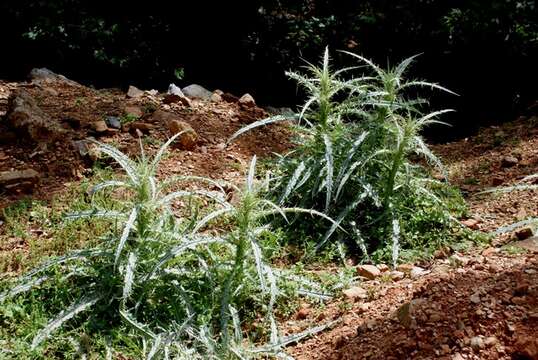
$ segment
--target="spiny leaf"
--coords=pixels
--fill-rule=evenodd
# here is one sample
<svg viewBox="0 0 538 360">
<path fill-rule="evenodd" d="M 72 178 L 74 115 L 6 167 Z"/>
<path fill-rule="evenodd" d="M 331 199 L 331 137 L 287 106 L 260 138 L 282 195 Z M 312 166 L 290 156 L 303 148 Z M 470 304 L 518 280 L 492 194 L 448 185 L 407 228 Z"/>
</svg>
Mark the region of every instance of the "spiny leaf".
<svg viewBox="0 0 538 360">
<path fill-rule="evenodd" d="M 62 311 L 42 329 L 40 330 L 34 338 L 31 345 L 31 349 L 33 350 L 43 341 L 47 338 L 64 323 L 72 318 L 77 315 L 77 314 L 86 310 L 102 299 L 103 295 L 97 294 L 90 294 L 68 308 Z"/>
<path fill-rule="evenodd" d="M 255 128 L 282 121 L 291 120 L 289 116 L 283 116 L 279 115 L 279 116 L 272 117 L 258 121 L 257 121 L 246 126 L 242 128 L 235 133 L 229 138 L 227 142 L 228 144 L 241 135 Z"/>
<path fill-rule="evenodd" d="M 122 251 L 124 247 L 135 222 L 138 214 L 138 212 L 137 207 L 133 208 L 127 221 L 123 229 L 122 234 L 119 240 L 115 253 L 114 268 L 116 268 Z"/>
</svg>

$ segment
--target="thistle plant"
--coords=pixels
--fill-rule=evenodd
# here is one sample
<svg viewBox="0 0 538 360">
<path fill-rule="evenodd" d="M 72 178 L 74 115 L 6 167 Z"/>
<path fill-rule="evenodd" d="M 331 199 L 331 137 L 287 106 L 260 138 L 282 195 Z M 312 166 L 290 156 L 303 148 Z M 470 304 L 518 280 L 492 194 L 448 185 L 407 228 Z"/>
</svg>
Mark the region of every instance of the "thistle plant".
<svg viewBox="0 0 538 360">
<path fill-rule="evenodd" d="M 322 233 L 315 248 L 319 251 L 333 236 L 359 251 L 369 260 L 369 253 L 390 245 L 393 263 L 397 262 L 401 252 L 400 247 L 408 245 L 405 239 L 410 230 L 404 220 L 416 209 L 409 209 L 409 198 L 426 197 L 429 206 L 438 207 L 448 220 L 452 218 L 437 189 L 446 186 L 431 177 L 426 169 L 411 159 L 417 155 L 425 158 L 427 164 L 444 174 L 442 163 L 431 151 L 421 137 L 422 128 L 434 124 L 444 124 L 436 119 L 450 109 L 423 114 L 427 101 L 421 98 L 408 98 L 409 90 L 428 88 L 454 93 L 440 85 L 420 80 L 407 80 L 406 72 L 417 56 L 406 59 L 395 67 L 384 69 L 365 57 L 345 52 L 359 60 L 359 66 L 331 71 L 327 49 L 320 67 L 308 64 L 309 75 L 287 73 L 307 92 L 307 100 L 297 116 L 297 148 L 278 158 L 274 171 L 278 180 L 272 190 L 273 197 L 282 205 L 289 204 L 321 211 L 334 219 L 334 223 L 313 226 L 293 219 L 306 227 L 305 233 Z M 271 118 L 247 126 L 232 136 L 231 140 L 249 130 L 273 122 Z M 356 68 L 366 72 L 353 77 Z M 348 232 L 337 230 L 343 226 Z"/>
<path fill-rule="evenodd" d="M 41 287 L 46 281 L 69 287 L 70 297 L 79 298 L 55 316 L 35 336 L 31 345 L 32 350 L 39 350 L 42 343 L 75 317 L 80 318 L 77 323 L 105 322 L 112 329 L 127 328 L 125 336 L 142 340 L 140 356 L 148 359 L 169 358 L 219 359 L 252 358 L 267 354 L 284 357 L 284 346 L 324 328 L 320 327 L 287 337 L 281 337 L 273 314 L 276 301 L 281 294 L 278 284 L 282 278 L 289 283 L 286 271 L 274 271 L 265 258 L 266 250 L 260 235 L 270 230 L 270 224 L 276 215 L 285 218 L 289 213 L 319 216 L 332 223 L 330 218 L 320 212 L 293 207 L 282 207 L 263 197 L 271 178 L 259 182 L 255 177 L 256 157 L 253 158 L 244 186 L 225 185 L 234 190 L 234 201 L 227 201 L 223 184 L 212 180 L 193 176 L 177 177 L 161 182 L 156 177 L 158 164 L 168 146 L 179 134 L 163 145 L 154 157 L 147 157 L 141 147 L 141 156 L 135 162 L 110 145 L 99 144 L 100 150 L 114 159 L 126 173 L 125 179 L 102 182 L 89 191 L 96 198 L 101 191 L 107 199 L 118 198 L 115 209 L 97 207 L 92 210 L 69 214 L 70 220 L 98 217 L 114 221 L 112 235 L 104 239 L 96 248 L 81 250 L 51 260 L 20 278 L 15 286 L 0 295 L 0 302 Z M 253 313 L 261 314 L 270 335 L 265 343 L 253 342 L 244 335 L 243 323 Z M 194 218 L 189 218 L 189 209 L 174 210 L 175 200 L 201 198 L 210 200 L 211 206 Z M 171 185 L 182 183 L 210 184 L 214 190 L 182 190 L 167 192 Z M 228 231 L 218 230 L 218 222 L 226 222 Z M 245 302 L 251 305 L 248 313 Z M 82 313 L 89 314 L 82 320 Z"/>
</svg>

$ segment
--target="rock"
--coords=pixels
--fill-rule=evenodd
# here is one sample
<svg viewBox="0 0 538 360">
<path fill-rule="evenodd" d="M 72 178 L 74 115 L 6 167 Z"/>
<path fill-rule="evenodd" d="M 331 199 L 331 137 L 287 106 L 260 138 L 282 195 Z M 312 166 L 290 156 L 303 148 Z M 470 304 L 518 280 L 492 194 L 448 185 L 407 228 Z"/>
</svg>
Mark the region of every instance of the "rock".
<svg viewBox="0 0 538 360">
<path fill-rule="evenodd" d="M 462 224 L 472 230 L 478 230 L 479 228 L 479 221 L 475 219 L 468 219 L 461 222 Z"/>
<path fill-rule="evenodd" d="M 372 280 L 379 276 L 381 272 L 376 266 L 372 265 L 359 265 L 357 268 L 357 273 L 361 276 L 366 278 Z"/>
<path fill-rule="evenodd" d="M 497 338 L 493 336 L 489 337 L 488 337 L 484 340 L 484 344 L 486 347 L 490 347 L 496 345 L 498 342 Z"/>
<path fill-rule="evenodd" d="M 506 156 L 502 158 L 501 163 L 501 167 L 505 168 L 512 167 L 517 165 L 519 161 L 516 157 L 512 156 Z"/>
<path fill-rule="evenodd" d="M 167 94 L 172 95 L 181 96 L 185 96 L 181 89 L 177 86 L 175 84 L 171 83 L 168 88 Z"/>
<path fill-rule="evenodd" d="M 246 93 L 238 101 L 241 106 L 247 108 L 251 108 L 256 106 L 255 100 L 254 99 L 250 94 Z"/>
<path fill-rule="evenodd" d="M 532 237 L 522 241 L 518 241 L 514 243 L 512 243 L 512 245 L 535 253 L 538 253 L 538 236 L 533 236 L 535 237 Z"/>
<path fill-rule="evenodd" d="M 483 256 L 488 257 L 498 252 L 497 248 L 489 247 L 483 251 L 482 254 Z"/>
<path fill-rule="evenodd" d="M 172 135 L 180 133 L 176 141 L 177 141 L 178 147 L 182 150 L 192 150 L 196 147 L 198 135 L 194 130 L 188 123 L 178 120 L 171 120 L 167 125 Z"/>
<path fill-rule="evenodd" d="M 416 320 L 417 312 L 421 304 L 423 304 L 427 301 L 423 299 L 415 299 L 402 305 L 397 311 L 396 316 L 398 320 L 404 327 L 409 328 L 414 328 L 416 325 Z"/>
<path fill-rule="evenodd" d="M 405 278 L 405 273 L 400 271 L 391 271 L 390 274 L 391 279 L 394 281 L 399 281 Z"/>
<path fill-rule="evenodd" d="M 220 96 L 221 96 L 225 93 L 221 90 L 219 89 L 216 90 L 212 93 L 219 95 Z"/>
<path fill-rule="evenodd" d="M 92 162 L 97 160 L 101 157 L 101 153 L 97 145 L 93 142 L 93 138 L 88 138 L 88 139 L 73 141 L 73 148 L 77 151 L 81 158 L 89 158 Z"/>
<path fill-rule="evenodd" d="M 222 143 L 220 143 L 216 145 L 216 149 L 219 151 L 224 151 L 222 150 L 226 149 L 226 143 L 220 142 Z"/>
<path fill-rule="evenodd" d="M 367 298 L 367 291 L 360 287 L 356 286 L 351 288 L 350 288 L 343 291 L 344 296 L 348 299 L 350 300 L 363 299 Z"/>
<path fill-rule="evenodd" d="M 43 82 L 47 83 L 52 82 L 62 82 L 68 84 L 72 86 L 81 86 L 76 82 L 71 80 L 62 75 L 57 74 L 50 70 L 46 68 L 35 68 L 30 71 L 29 77 L 32 82 L 44 83 Z"/>
<path fill-rule="evenodd" d="M 527 227 L 525 228 L 523 228 L 516 231 L 515 234 L 519 240 L 525 240 L 533 236 L 533 231 L 531 228 Z"/>
<path fill-rule="evenodd" d="M 106 126 L 107 126 L 114 129 L 121 129 L 121 123 L 119 118 L 115 116 L 107 116 L 105 119 Z"/>
<path fill-rule="evenodd" d="M 158 95 L 160 93 L 157 90 L 154 89 L 147 91 L 144 92 L 150 96 L 154 97 Z"/>
<path fill-rule="evenodd" d="M 130 98 L 139 98 L 143 96 L 144 94 L 144 92 L 136 87 L 131 85 L 132 86 L 129 86 L 127 93 L 127 97 Z"/>
<path fill-rule="evenodd" d="M 108 128 L 105 121 L 103 120 L 98 120 L 91 123 L 91 128 L 96 132 L 101 134 L 102 133 L 107 132 Z"/>
<path fill-rule="evenodd" d="M 135 121 L 128 124 L 129 131 L 138 130 L 143 133 L 149 133 L 153 128 L 154 130 L 154 125 L 150 124 L 140 121 Z"/>
<path fill-rule="evenodd" d="M 211 95 L 210 101 L 211 100 L 213 102 L 218 103 L 223 101 L 222 96 L 219 94 L 215 92 Z"/>
<path fill-rule="evenodd" d="M 41 146 L 45 146 L 63 138 L 65 133 L 59 123 L 54 121 L 47 115 L 43 111 L 38 105 L 36 100 L 24 89 L 19 89 L 12 92 L 8 102 L 8 109 L 6 118 L 11 126 L 16 130 L 28 134 L 30 138 L 36 142 Z"/>
<path fill-rule="evenodd" d="M 303 320 L 306 319 L 311 312 L 310 305 L 307 303 L 302 303 L 295 317 L 299 320 Z"/>
<path fill-rule="evenodd" d="M 126 107 L 125 105 L 124 111 L 125 115 L 129 116 L 133 116 L 137 118 L 139 118 L 143 116 L 144 115 L 144 111 L 139 107 L 134 105 L 127 105 Z"/>
<path fill-rule="evenodd" d="M 6 171 L 0 172 L 0 186 L 5 186 L 14 184 L 22 182 L 29 182 L 33 184 L 37 183 L 39 179 L 39 173 L 32 169 L 26 169 L 24 170 Z"/>
<path fill-rule="evenodd" d="M 386 272 L 390 270 L 389 266 L 385 264 L 378 264 L 377 267 L 382 273 Z"/>
<path fill-rule="evenodd" d="M 455 353 L 451 358 L 451 360 L 464 360 L 464 359 L 460 353 Z"/>
<path fill-rule="evenodd" d="M 206 89 L 201 86 L 196 84 L 192 84 L 182 89 L 182 91 L 184 95 L 190 98 L 195 98 L 204 100 L 208 100 L 211 98 L 212 92 Z"/>
<path fill-rule="evenodd" d="M 455 254 L 450 257 L 450 259 L 458 266 L 464 266 L 468 264 L 469 263 L 469 259 L 467 257 L 461 256 L 457 254 Z"/>
<path fill-rule="evenodd" d="M 478 293 L 474 293 L 474 294 L 469 297 L 471 298 L 469 298 L 471 302 L 475 304 L 479 304 L 481 301 L 480 297 Z"/>
<path fill-rule="evenodd" d="M 478 351 L 484 348 L 484 342 L 482 338 L 477 336 L 470 339 L 470 344 L 471 348 L 475 351 Z"/>
<path fill-rule="evenodd" d="M 397 266 L 397 270 L 404 273 L 409 274 L 410 274 L 412 270 L 415 267 L 411 264 L 400 264 Z"/>
<path fill-rule="evenodd" d="M 426 270 L 422 268 L 415 266 L 411 269 L 410 276 L 411 278 L 415 278 L 419 277 L 428 273 L 429 271 Z"/>
<path fill-rule="evenodd" d="M 182 104 L 187 107 L 192 107 L 192 102 L 188 97 L 184 96 L 181 96 L 183 97 L 179 97 L 181 98 L 179 99 Z"/>
</svg>

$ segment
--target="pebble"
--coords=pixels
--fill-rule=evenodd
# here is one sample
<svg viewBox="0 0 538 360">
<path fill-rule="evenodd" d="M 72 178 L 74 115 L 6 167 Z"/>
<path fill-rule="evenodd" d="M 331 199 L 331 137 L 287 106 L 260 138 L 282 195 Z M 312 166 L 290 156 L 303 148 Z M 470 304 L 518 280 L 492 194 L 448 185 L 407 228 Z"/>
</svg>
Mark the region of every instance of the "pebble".
<svg viewBox="0 0 538 360">
<path fill-rule="evenodd" d="M 361 276 L 366 278 L 370 280 L 374 280 L 376 277 L 380 276 L 381 272 L 376 266 L 372 265 L 359 265 L 357 268 L 357 274 Z"/>
<path fill-rule="evenodd" d="M 473 350 L 478 351 L 483 348 L 484 348 L 484 342 L 482 338 L 477 336 L 470 339 L 470 345 Z"/>
</svg>

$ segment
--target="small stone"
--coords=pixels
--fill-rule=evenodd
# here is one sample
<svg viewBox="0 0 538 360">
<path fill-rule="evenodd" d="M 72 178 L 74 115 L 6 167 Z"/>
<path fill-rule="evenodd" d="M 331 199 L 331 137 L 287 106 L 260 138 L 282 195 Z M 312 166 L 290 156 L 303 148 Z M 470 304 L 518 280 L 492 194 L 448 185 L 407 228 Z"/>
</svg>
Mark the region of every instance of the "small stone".
<svg viewBox="0 0 538 360">
<path fill-rule="evenodd" d="M 467 257 L 461 256 L 457 254 L 455 254 L 451 256 L 450 259 L 453 260 L 456 265 L 460 266 L 464 266 L 468 264 L 469 263 L 469 259 Z"/>
<path fill-rule="evenodd" d="M 370 304 L 366 303 L 365 303 L 358 305 L 358 313 L 362 314 L 363 313 L 367 312 L 370 308 Z"/>
<path fill-rule="evenodd" d="M 470 345 L 473 350 L 478 351 L 484 348 L 484 342 L 482 338 L 477 336 L 470 339 Z"/>
<path fill-rule="evenodd" d="M 473 293 L 475 294 L 471 295 L 470 300 L 472 303 L 477 304 L 481 302 L 481 301 L 480 297 L 478 293 Z"/>
<path fill-rule="evenodd" d="M 379 269 L 376 266 L 372 265 L 360 265 L 357 267 L 357 271 L 359 275 L 368 279 L 372 280 L 379 276 L 381 273 Z"/>
<path fill-rule="evenodd" d="M 483 256 L 488 257 L 496 253 L 497 253 L 498 250 L 497 249 L 492 247 L 489 247 L 483 251 L 482 254 Z"/>
<path fill-rule="evenodd" d="M 129 130 L 138 130 L 142 132 L 143 133 L 149 133 L 153 128 L 154 130 L 154 125 L 150 124 L 140 121 L 136 121 L 128 124 Z"/>
<path fill-rule="evenodd" d="M 533 231 L 531 228 L 527 227 L 519 230 L 515 233 L 518 239 L 521 240 L 525 240 L 533 236 Z"/>
<path fill-rule="evenodd" d="M 196 98 L 204 100 L 208 100 L 211 98 L 212 92 L 211 92 L 199 85 L 195 84 L 192 84 L 182 89 L 183 94 L 188 97 L 192 98 Z"/>
<path fill-rule="evenodd" d="M 116 129 L 121 129 L 121 123 L 119 118 L 115 116 L 107 116 L 105 120 L 106 125 L 111 128 Z"/>
<path fill-rule="evenodd" d="M 181 89 L 177 86 L 175 84 L 171 83 L 168 88 L 167 94 L 179 96 L 185 96 Z"/>
<path fill-rule="evenodd" d="M 128 116 L 133 116 L 137 118 L 139 118 L 143 116 L 144 112 L 140 107 L 132 105 L 129 105 L 124 108 L 124 113 Z"/>
<path fill-rule="evenodd" d="M 391 279 L 394 281 L 399 281 L 405 278 L 405 273 L 400 271 L 391 271 L 390 274 Z"/>
<path fill-rule="evenodd" d="M 450 349 L 449 345 L 445 344 L 442 344 L 440 348 L 442 354 L 448 354 L 450 353 Z"/>
<path fill-rule="evenodd" d="M 210 101 L 211 100 L 213 102 L 218 103 L 223 101 L 222 96 L 219 94 L 215 92 L 211 95 Z"/>
<path fill-rule="evenodd" d="M 139 98 L 143 96 L 144 94 L 144 92 L 136 87 L 131 85 L 132 86 L 129 86 L 127 93 L 127 97 L 132 98 Z"/>
<path fill-rule="evenodd" d="M 489 347 L 493 346 L 498 343 L 498 341 L 496 337 L 492 336 L 491 337 L 487 337 L 484 341 L 484 345 L 487 347 Z"/>
<path fill-rule="evenodd" d="M 503 156 L 501 163 L 501 167 L 505 168 L 512 167 L 518 164 L 519 160 L 516 157 L 512 156 L 505 156 L 504 158 Z"/>
<path fill-rule="evenodd" d="M 91 123 L 91 127 L 95 132 L 99 133 L 103 133 L 107 131 L 108 129 L 106 122 L 103 120 L 99 120 Z"/>
<path fill-rule="evenodd" d="M 414 266 L 411 271 L 410 273 L 410 277 L 413 278 L 417 278 L 428 273 L 428 271 L 420 267 Z"/>
<path fill-rule="evenodd" d="M 182 121 L 176 120 L 172 120 L 167 124 L 168 128 L 172 135 L 180 134 L 177 139 L 178 147 L 182 150 L 192 150 L 196 147 L 198 135 L 191 126 L 187 123 Z"/>
<path fill-rule="evenodd" d="M 378 264 L 377 267 L 382 273 L 386 272 L 390 270 L 389 266 L 385 264 Z"/>
<path fill-rule="evenodd" d="M 226 149 L 226 144 L 224 143 L 220 143 L 216 145 L 216 149 L 219 151 L 222 151 Z"/>
<path fill-rule="evenodd" d="M 311 310 L 309 307 L 302 305 L 301 307 L 296 314 L 296 319 L 301 320 L 302 320 L 306 319 L 311 312 Z"/>
<path fill-rule="evenodd" d="M 397 266 L 397 270 L 404 273 L 409 274 L 410 274 L 414 266 L 411 264 L 401 264 Z"/>
<path fill-rule="evenodd" d="M 527 303 L 527 299 L 526 296 L 516 296 L 511 299 L 511 302 L 516 305 L 523 305 Z"/>
<path fill-rule="evenodd" d="M 402 325 L 407 328 L 412 328 L 416 326 L 416 320 L 415 318 L 417 314 L 417 309 L 419 305 L 426 301 L 423 299 L 415 299 L 404 304 L 397 309 L 396 316 L 397 318 Z"/>
<path fill-rule="evenodd" d="M 462 224 L 472 230 L 478 230 L 479 228 L 479 221 L 475 219 L 468 219 L 461 222 Z"/>
<path fill-rule="evenodd" d="M 255 100 L 254 99 L 251 95 L 247 93 L 248 94 L 244 94 L 238 101 L 241 106 L 247 108 L 251 108 L 256 106 Z"/>
<path fill-rule="evenodd" d="M 367 291 L 360 287 L 356 286 L 351 288 L 347 289 L 342 292 L 347 299 L 354 300 L 359 299 L 363 299 L 367 298 Z"/>
<path fill-rule="evenodd" d="M 456 353 L 452 355 L 451 360 L 464 360 L 464 359 L 460 353 Z"/>
</svg>

